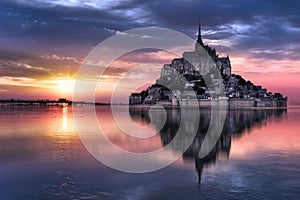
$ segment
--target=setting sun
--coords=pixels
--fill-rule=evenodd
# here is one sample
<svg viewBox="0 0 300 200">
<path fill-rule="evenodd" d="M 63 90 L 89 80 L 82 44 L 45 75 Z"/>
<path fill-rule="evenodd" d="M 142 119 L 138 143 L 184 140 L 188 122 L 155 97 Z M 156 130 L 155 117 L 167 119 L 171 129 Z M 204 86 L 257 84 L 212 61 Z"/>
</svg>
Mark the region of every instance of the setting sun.
<svg viewBox="0 0 300 200">
<path fill-rule="evenodd" d="M 57 80 L 55 81 L 57 85 L 57 87 L 56 87 L 59 93 L 66 95 L 71 95 L 74 89 L 75 81 L 74 79 L 65 79 L 61 80 Z"/>
</svg>

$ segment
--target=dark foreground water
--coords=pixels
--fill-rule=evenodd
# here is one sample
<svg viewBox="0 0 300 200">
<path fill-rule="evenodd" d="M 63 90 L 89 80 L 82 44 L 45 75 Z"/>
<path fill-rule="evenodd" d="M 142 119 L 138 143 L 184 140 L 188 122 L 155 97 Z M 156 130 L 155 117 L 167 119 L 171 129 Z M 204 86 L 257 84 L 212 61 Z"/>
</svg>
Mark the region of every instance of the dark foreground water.
<svg viewBox="0 0 300 200">
<path fill-rule="evenodd" d="M 81 142 L 75 129 L 71 107 L 8 107 L 0 109 L 0 200 L 69 199 L 206 199 L 300 199 L 300 109 L 276 110 L 232 110 L 228 111 L 223 131 L 213 149 L 206 157 L 199 159 L 197 154 L 209 125 L 211 112 L 204 109 L 200 111 L 199 129 L 192 145 L 175 163 L 163 169 L 154 172 L 141 174 L 131 174 L 117 171 L 102 164 L 89 154 Z M 116 145 L 126 150 L 138 153 L 152 151 L 170 143 L 175 135 L 180 123 L 180 109 L 168 109 L 165 126 L 161 126 L 160 111 L 152 117 L 152 124 L 147 126 L 150 120 L 147 108 L 134 108 L 129 110 L 123 107 L 117 109 L 118 119 L 122 124 L 122 119 L 130 119 L 137 125 L 145 129 L 145 134 L 153 135 L 150 139 L 141 141 L 124 134 L 116 125 L 110 111 L 110 107 L 96 107 L 99 122 L 110 140 Z M 185 142 L 185 136 L 183 136 L 180 144 L 173 145 L 174 150 L 180 150 Z M 192 125 L 187 123 L 184 126 L 188 131 Z M 105 152 L 105 146 L 98 145 Z M 82 111 L 83 114 L 86 108 L 82 107 Z"/>
</svg>

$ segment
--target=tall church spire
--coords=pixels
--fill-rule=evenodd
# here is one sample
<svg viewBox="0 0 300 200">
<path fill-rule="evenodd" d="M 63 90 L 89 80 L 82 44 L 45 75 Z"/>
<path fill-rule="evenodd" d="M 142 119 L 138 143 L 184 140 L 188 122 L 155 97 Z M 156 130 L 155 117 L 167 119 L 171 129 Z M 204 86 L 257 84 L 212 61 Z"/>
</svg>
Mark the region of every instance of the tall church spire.
<svg viewBox="0 0 300 200">
<path fill-rule="evenodd" d="M 201 20 L 199 20 L 198 34 L 198 36 L 197 43 L 201 45 L 204 45 L 202 40 L 201 33 Z"/>
</svg>

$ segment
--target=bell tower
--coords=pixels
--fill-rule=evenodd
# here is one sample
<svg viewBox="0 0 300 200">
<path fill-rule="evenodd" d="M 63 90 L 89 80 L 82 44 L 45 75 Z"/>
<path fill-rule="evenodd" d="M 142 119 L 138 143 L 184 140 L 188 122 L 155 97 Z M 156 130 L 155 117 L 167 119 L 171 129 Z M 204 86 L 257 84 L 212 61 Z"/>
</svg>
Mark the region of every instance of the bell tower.
<svg viewBox="0 0 300 200">
<path fill-rule="evenodd" d="M 196 42 L 195 45 L 195 53 L 196 51 L 198 55 L 205 55 L 206 51 L 204 47 L 205 47 L 205 46 L 202 40 L 201 29 L 201 21 L 199 21 L 198 33 L 198 37 Z"/>
<path fill-rule="evenodd" d="M 198 34 L 197 43 L 203 46 L 204 44 L 202 40 L 201 31 L 201 21 L 199 21 Z"/>
</svg>

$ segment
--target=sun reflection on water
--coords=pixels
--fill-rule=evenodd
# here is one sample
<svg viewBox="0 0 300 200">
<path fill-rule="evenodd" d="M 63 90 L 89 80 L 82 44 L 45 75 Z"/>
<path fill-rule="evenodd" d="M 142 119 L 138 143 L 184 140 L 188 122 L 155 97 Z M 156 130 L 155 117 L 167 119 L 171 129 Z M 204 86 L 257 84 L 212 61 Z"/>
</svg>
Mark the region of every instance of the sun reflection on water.
<svg viewBox="0 0 300 200">
<path fill-rule="evenodd" d="M 66 106 L 64 106 L 62 112 L 62 130 L 63 132 L 67 132 L 68 130 L 68 107 Z"/>
</svg>

